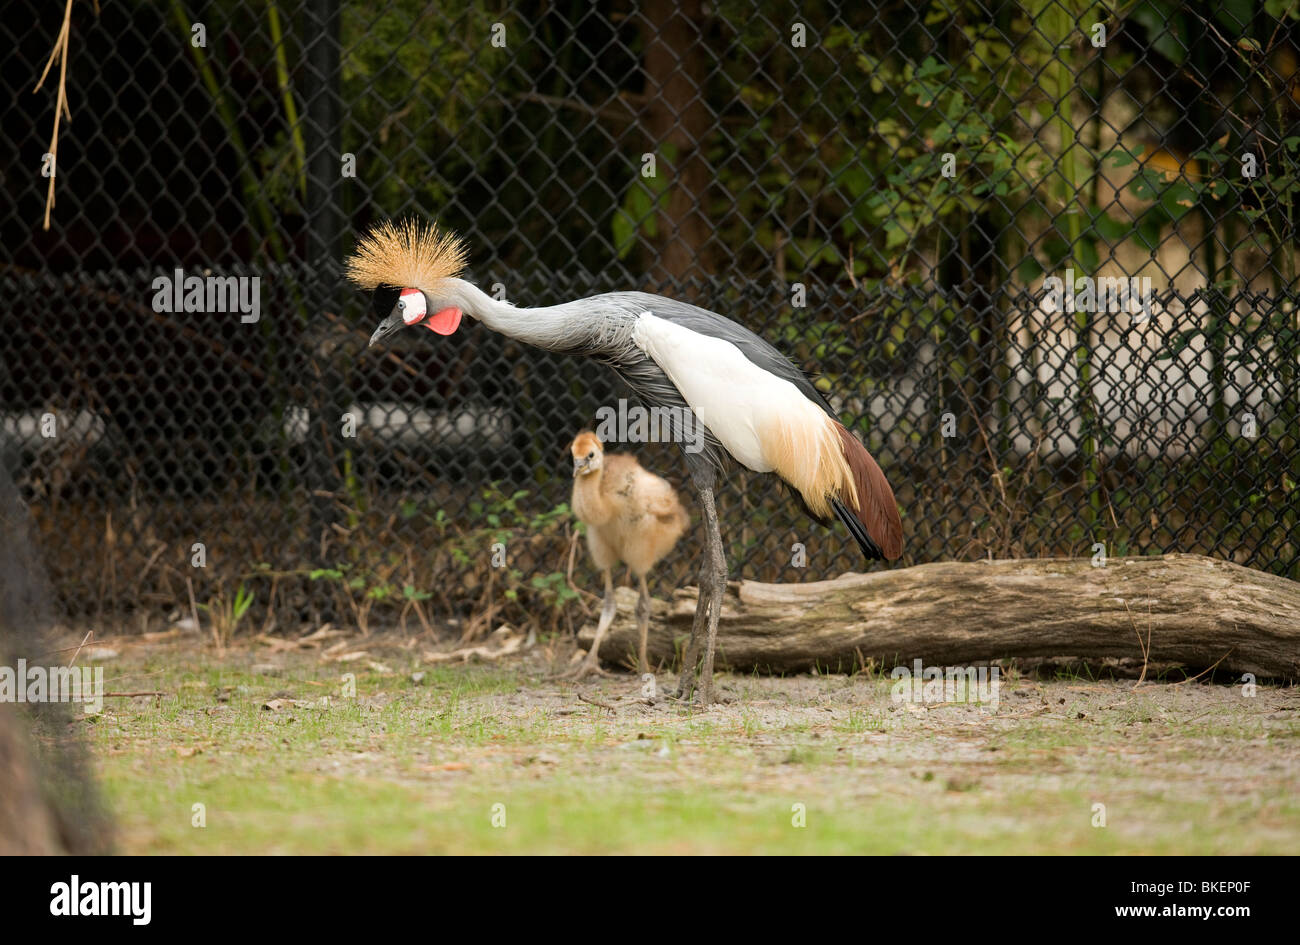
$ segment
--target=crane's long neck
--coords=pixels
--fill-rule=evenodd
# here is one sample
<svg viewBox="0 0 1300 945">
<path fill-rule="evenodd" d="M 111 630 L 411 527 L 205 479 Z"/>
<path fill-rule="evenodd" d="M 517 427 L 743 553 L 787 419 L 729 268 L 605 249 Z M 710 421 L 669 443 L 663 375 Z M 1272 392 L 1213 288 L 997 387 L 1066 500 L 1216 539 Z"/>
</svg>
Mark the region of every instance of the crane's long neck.
<svg viewBox="0 0 1300 945">
<path fill-rule="evenodd" d="M 624 343 L 624 336 L 630 333 L 631 323 L 626 314 L 613 307 L 600 305 L 595 299 L 584 299 L 547 307 L 523 308 L 493 298 L 469 282 L 450 278 L 438 293 L 439 300 L 455 305 L 491 329 L 519 341 L 552 351 L 605 353 Z"/>
<path fill-rule="evenodd" d="M 571 499 L 571 507 L 580 520 L 589 526 L 600 526 L 605 524 L 614 516 L 614 507 L 604 493 L 604 472 L 603 467 L 591 472 L 576 476 Z"/>
</svg>

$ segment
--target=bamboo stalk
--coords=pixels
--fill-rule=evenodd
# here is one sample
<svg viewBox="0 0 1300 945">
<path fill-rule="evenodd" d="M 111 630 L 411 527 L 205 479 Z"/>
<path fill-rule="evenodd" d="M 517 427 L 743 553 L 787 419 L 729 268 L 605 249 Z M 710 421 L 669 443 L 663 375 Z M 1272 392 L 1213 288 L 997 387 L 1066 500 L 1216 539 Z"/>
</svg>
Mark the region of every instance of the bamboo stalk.
<svg viewBox="0 0 1300 945">
<path fill-rule="evenodd" d="M 256 212 L 265 238 L 270 245 L 275 258 L 282 261 L 285 257 L 283 245 L 259 181 L 254 176 L 250 168 L 250 157 L 238 127 L 238 123 L 224 95 L 203 49 L 191 43 L 190 51 L 202 81 L 214 104 L 218 115 L 240 160 L 239 174 L 245 199 L 250 209 Z M 171 0 L 170 6 L 173 18 L 182 31 L 188 33 L 192 25 L 188 18 L 181 0 Z"/>
<path fill-rule="evenodd" d="M 1082 147 L 1073 120 L 1072 96 L 1074 91 L 1073 75 L 1061 52 L 1074 33 L 1071 13 L 1062 0 L 1035 0 L 1034 18 L 1051 44 L 1050 61 L 1044 71 L 1048 93 L 1054 103 L 1054 116 L 1051 122 L 1057 130 L 1060 141 L 1059 180 L 1068 249 L 1064 260 L 1069 266 L 1079 261 L 1078 250 L 1082 234 L 1082 210 L 1079 200 L 1080 183 L 1076 149 Z M 1099 491 L 1097 427 L 1092 388 L 1092 312 L 1076 311 L 1074 321 L 1077 335 L 1075 358 L 1078 375 L 1076 406 L 1080 418 L 1079 441 L 1082 487 L 1088 500 L 1082 511 L 1085 522 L 1092 531 L 1100 519 L 1101 499 Z M 1065 286 L 1066 295 L 1073 297 L 1074 285 Z"/>
<path fill-rule="evenodd" d="M 297 111 L 296 102 L 292 92 L 285 48 L 278 8 L 275 0 L 268 0 L 268 17 L 276 67 L 277 79 L 293 144 L 293 148 L 296 160 L 298 185 L 301 196 L 306 200 L 306 147 Z"/>
</svg>

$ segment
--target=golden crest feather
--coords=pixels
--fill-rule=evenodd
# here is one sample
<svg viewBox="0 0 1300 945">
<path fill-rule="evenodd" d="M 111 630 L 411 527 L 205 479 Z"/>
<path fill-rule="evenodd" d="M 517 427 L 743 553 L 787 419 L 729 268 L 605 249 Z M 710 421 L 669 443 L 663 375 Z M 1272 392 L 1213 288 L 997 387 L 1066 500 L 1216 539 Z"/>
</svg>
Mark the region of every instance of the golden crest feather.
<svg viewBox="0 0 1300 945">
<path fill-rule="evenodd" d="M 465 268 L 466 246 L 454 233 L 440 232 L 436 224 L 425 225 L 414 219 L 407 219 L 397 223 L 385 221 L 374 226 L 358 243 L 355 251 L 346 261 L 347 276 L 357 286 L 366 290 L 372 290 L 383 284 L 401 288 L 433 289 L 438 281 L 457 276 Z"/>
</svg>

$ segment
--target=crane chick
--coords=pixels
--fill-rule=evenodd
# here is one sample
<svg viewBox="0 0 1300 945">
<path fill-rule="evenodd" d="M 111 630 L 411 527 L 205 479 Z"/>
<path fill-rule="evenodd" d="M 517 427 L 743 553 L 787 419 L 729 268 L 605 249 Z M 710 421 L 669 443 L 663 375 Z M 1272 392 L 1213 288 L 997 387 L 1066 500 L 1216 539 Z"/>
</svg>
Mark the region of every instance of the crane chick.
<svg viewBox="0 0 1300 945">
<path fill-rule="evenodd" d="M 586 525 L 589 552 L 596 566 L 603 572 L 605 590 L 601 614 L 590 651 L 573 675 L 579 678 L 599 670 L 599 648 L 617 612 L 611 570 L 620 561 L 625 562 L 639 581 L 637 616 L 639 637 L 638 658 L 639 672 L 647 672 L 647 642 L 650 607 L 646 576 L 652 567 L 671 551 L 691 521 L 674 489 L 666 480 L 643 469 L 634 456 L 622 454 L 605 455 L 601 440 L 591 431 L 581 431 L 571 445 L 574 479 L 571 507 L 576 517 Z"/>
</svg>

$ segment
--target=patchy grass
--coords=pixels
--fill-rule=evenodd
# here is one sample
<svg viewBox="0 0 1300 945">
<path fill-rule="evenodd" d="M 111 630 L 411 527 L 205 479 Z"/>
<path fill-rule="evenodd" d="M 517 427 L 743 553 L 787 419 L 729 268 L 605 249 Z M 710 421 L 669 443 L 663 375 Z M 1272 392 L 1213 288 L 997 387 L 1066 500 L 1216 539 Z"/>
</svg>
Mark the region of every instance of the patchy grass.
<svg viewBox="0 0 1300 945">
<path fill-rule="evenodd" d="M 108 663 L 109 690 L 158 689 L 164 697 L 108 698 L 103 714 L 84 722 L 125 853 L 1285 853 L 1300 845 L 1300 691 L 1263 687 L 1250 699 L 1237 687 L 1003 678 L 998 706 L 896 704 L 888 680 L 869 675 L 778 678 L 723 676 L 721 690 L 731 703 L 704 711 L 660 698 L 642 702 L 640 681 L 631 676 L 577 685 L 548 681 L 541 657 L 499 666 L 421 667 L 413 651 L 367 644 L 368 658 L 341 665 L 316 656 L 237 652 L 219 658 L 161 646 Z M 1105 827 L 1093 827 L 1095 804 L 1105 804 Z M 344 695 L 345 673 L 355 674 L 355 696 Z M 192 826 L 201 804 L 207 826 Z"/>
</svg>

